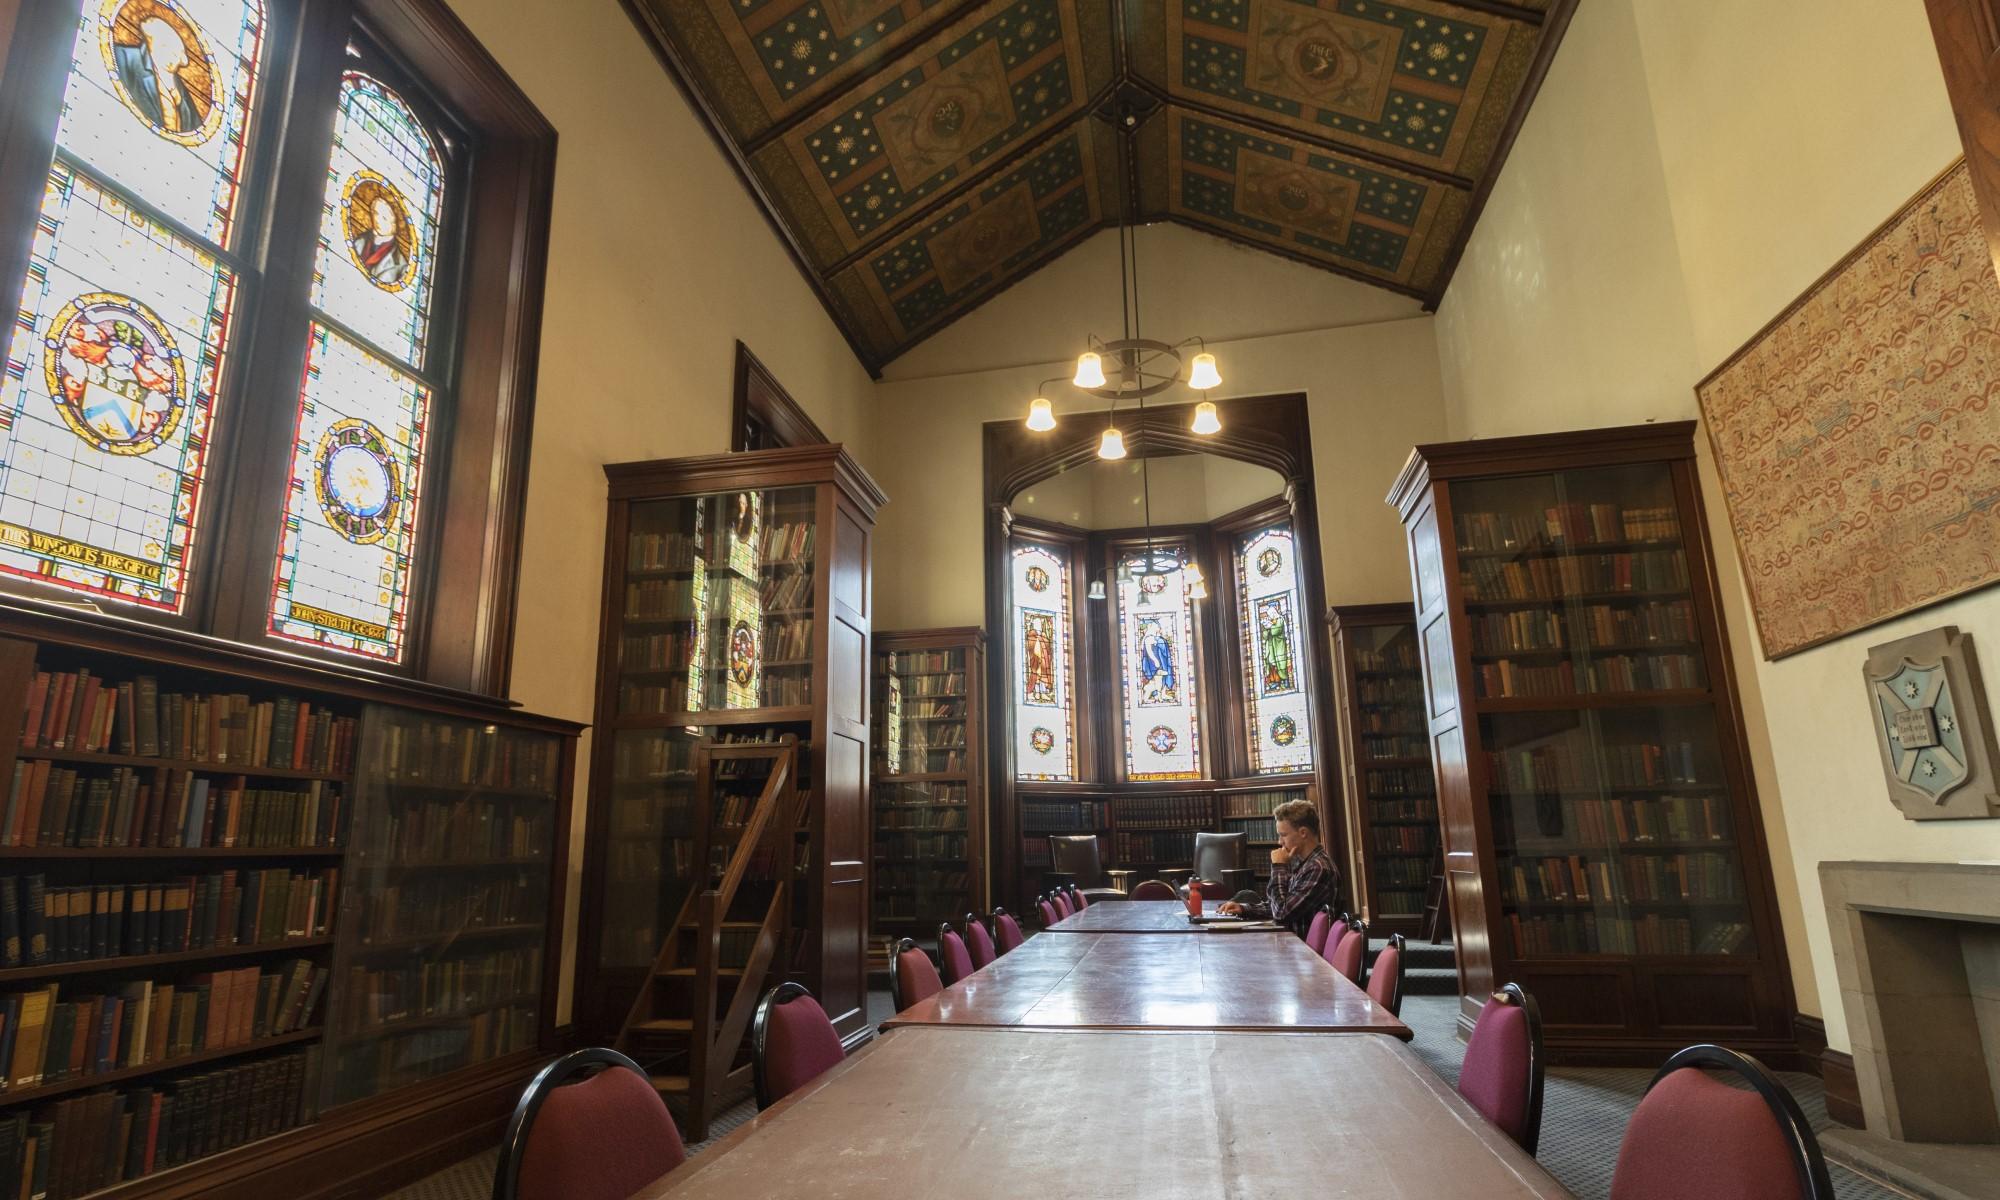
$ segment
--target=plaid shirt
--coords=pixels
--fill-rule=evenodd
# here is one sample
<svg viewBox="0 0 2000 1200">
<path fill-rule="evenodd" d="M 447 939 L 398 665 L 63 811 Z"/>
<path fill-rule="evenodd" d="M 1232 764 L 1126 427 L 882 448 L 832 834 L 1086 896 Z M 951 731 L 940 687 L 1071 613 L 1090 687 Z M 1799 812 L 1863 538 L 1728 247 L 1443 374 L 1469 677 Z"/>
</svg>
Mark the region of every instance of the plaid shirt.
<svg viewBox="0 0 2000 1200">
<path fill-rule="evenodd" d="M 1314 912 L 1335 900 L 1338 872 L 1322 844 L 1303 858 L 1273 865 L 1263 905 L 1246 905 L 1246 911 L 1254 915 L 1266 917 L 1287 927 L 1302 938 L 1306 935 Z"/>
</svg>

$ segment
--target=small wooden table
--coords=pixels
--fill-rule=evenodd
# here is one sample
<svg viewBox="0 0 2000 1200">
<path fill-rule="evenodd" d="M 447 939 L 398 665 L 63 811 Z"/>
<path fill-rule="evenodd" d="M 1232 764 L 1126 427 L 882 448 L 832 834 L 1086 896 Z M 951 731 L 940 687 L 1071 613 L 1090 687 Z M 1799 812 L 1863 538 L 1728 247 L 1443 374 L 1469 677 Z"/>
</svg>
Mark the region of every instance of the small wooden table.
<svg viewBox="0 0 2000 1200">
<path fill-rule="evenodd" d="M 1561 1200 L 1570 1194 L 1394 1039 L 1356 1035 L 1233 1032 L 961 1031 L 909 1028 L 877 1040 L 639 1194 L 640 1199 L 735 1200 L 796 1189 L 824 1196 L 940 1196 L 963 1200 L 1088 1195 L 1097 1200 L 1156 1200 L 1169 1196 L 1309 1197 L 1325 1194 L 1332 1179 L 1341 1195 L 1387 1200 L 1477 1197 L 1481 1200 Z"/>
<path fill-rule="evenodd" d="M 884 1024 L 885 1029 L 922 1025 L 986 1027 L 1250 1030 L 1279 1029 L 1385 1033 L 1409 1041 L 1412 1031 L 1294 937 L 1208 932 L 1186 938 L 1095 933 L 1035 937 L 965 979 L 908 1008 Z"/>
<path fill-rule="evenodd" d="M 1201 933 L 1208 927 L 1190 923 L 1185 905 L 1176 901 L 1102 901 L 1091 905 L 1047 927 L 1045 933 Z M 1205 907 L 1206 915 L 1217 916 L 1217 902 L 1208 902 Z M 1290 933 L 1282 928 L 1263 932 Z"/>
</svg>

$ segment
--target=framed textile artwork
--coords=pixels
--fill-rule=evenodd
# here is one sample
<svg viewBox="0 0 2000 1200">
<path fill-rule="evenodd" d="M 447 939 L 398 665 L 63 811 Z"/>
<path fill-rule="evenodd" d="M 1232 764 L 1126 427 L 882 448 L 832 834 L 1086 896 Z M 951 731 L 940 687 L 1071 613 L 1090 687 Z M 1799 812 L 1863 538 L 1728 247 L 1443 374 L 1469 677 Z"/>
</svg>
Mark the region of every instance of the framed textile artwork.
<svg viewBox="0 0 2000 1200">
<path fill-rule="evenodd" d="M 1993 582 L 2000 574 L 2000 411 L 1992 408 L 2000 379 L 2000 293 L 1968 172 L 1962 162 L 1942 174 L 1697 387 L 1765 656 L 1774 660 Z"/>
</svg>

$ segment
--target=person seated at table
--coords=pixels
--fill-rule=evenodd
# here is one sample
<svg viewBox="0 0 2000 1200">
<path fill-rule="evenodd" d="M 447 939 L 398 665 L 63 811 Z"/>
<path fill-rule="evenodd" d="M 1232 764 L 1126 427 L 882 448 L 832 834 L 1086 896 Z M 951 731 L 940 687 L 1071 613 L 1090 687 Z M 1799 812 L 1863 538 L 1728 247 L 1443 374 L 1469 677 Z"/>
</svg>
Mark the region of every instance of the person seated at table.
<svg viewBox="0 0 2000 1200">
<path fill-rule="evenodd" d="M 1339 874 L 1321 841 L 1319 813 L 1313 803 L 1300 799 L 1282 803 L 1273 811 L 1280 846 L 1270 852 L 1272 868 L 1263 902 L 1240 903 L 1234 900 L 1221 904 L 1217 910 L 1226 915 L 1238 915 L 1271 920 L 1285 926 L 1301 938 L 1305 938 L 1314 913 L 1335 899 Z"/>
</svg>

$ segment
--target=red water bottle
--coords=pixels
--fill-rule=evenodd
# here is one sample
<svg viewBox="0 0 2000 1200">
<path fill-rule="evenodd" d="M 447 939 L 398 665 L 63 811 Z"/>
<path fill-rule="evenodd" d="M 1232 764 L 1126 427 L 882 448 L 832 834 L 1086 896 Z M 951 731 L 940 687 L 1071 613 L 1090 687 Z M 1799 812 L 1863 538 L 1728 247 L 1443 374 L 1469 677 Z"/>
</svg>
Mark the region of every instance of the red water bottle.
<svg viewBox="0 0 2000 1200">
<path fill-rule="evenodd" d="M 1203 901 L 1198 878 L 1191 876 L 1188 882 L 1186 903 L 1190 917 L 1199 918 L 1203 912 Z"/>
</svg>

